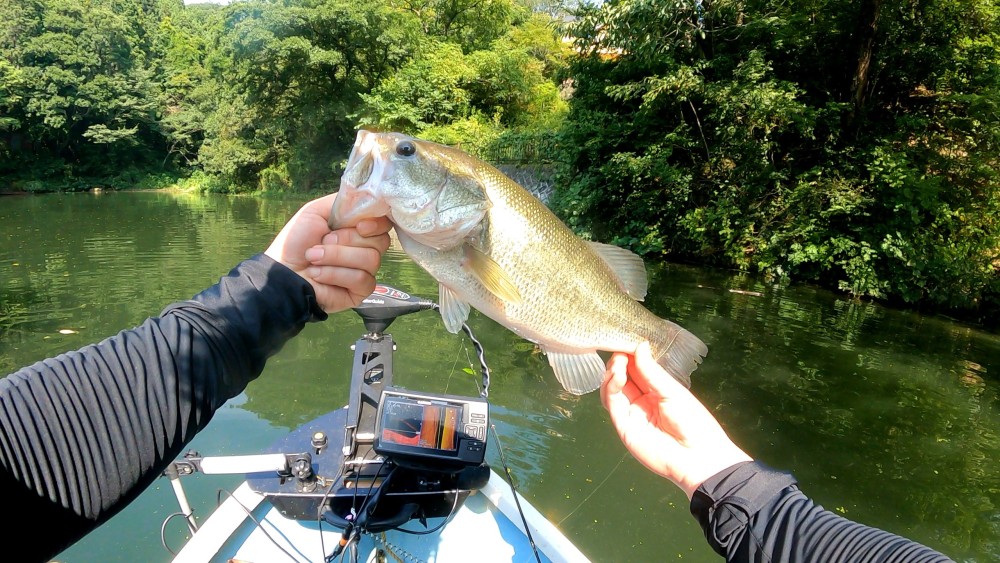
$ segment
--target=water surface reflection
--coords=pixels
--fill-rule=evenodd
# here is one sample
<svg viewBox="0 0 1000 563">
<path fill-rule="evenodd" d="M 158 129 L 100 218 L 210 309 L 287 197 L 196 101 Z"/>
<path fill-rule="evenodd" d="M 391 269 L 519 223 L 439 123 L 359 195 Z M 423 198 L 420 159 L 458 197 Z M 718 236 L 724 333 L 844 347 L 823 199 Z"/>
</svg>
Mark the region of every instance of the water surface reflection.
<svg viewBox="0 0 1000 563">
<path fill-rule="evenodd" d="M 851 518 L 924 542 L 962 561 L 1000 561 L 1000 453 L 998 399 L 1000 337 L 947 319 L 854 302 L 815 288 L 774 286 L 745 276 L 677 265 L 652 265 L 648 307 L 703 337 L 711 352 L 693 378 L 693 389 L 745 449 L 774 466 L 793 471 L 804 489 L 820 503 Z M 241 259 L 261 251 L 301 202 L 279 202 L 240 197 L 115 193 L 0 198 L 0 366 L 3 372 L 106 337 L 215 282 Z M 575 540 L 595 561 L 716 560 L 690 515 L 684 495 L 625 455 L 595 394 L 577 397 L 564 393 L 535 347 L 475 312 L 470 321 L 484 346 L 494 374 L 491 392 L 493 418 L 508 462 L 521 491 Z M 270 361 L 264 375 L 219 413 L 193 446 L 206 454 L 254 453 L 294 427 L 344 403 L 347 399 L 352 345 L 364 328 L 349 311 L 310 326 Z M 476 382 L 462 370 L 472 357 L 469 343 L 446 332 L 430 312 L 397 320 L 390 329 L 399 344 L 397 383 L 413 389 L 474 394 Z M 170 555 L 160 546 L 159 525 L 176 508 L 168 486 L 158 483 L 120 516 L 64 554 L 63 561 L 166 561 Z M 435 299 L 436 284 L 402 254 L 390 252 L 381 273 L 383 282 Z M 239 477 L 207 479 L 190 487 L 197 509 L 208 512 L 219 488 L 233 488 Z M 178 546 L 184 533 L 175 530 L 169 541 Z M 499 468 L 498 452 L 491 448 L 490 461 Z"/>
</svg>

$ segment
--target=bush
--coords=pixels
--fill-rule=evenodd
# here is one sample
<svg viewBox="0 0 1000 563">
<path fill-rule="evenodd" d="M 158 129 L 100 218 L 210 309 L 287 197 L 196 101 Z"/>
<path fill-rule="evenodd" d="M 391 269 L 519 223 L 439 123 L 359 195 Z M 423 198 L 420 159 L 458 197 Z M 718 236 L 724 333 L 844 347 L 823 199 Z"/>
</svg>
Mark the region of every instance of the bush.
<svg viewBox="0 0 1000 563">
<path fill-rule="evenodd" d="M 291 191 L 292 185 L 287 166 L 283 164 L 279 165 L 273 165 L 266 168 L 260 173 L 258 185 L 259 190 L 266 193 L 286 193 Z"/>
</svg>

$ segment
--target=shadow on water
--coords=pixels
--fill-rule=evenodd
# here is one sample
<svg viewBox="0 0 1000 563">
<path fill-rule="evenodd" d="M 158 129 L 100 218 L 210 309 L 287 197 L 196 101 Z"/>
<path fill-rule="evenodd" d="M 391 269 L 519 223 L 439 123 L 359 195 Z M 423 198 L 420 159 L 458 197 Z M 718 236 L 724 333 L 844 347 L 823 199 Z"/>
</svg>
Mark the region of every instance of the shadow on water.
<svg viewBox="0 0 1000 563">
<path fill-rule="evenodd" d="M 692 388 L 745 450 L 773 466 L 792 471 L 815 501 L 846 516 L 926 543 L 961 561 L 1000 561 L 1000 438 L 998 405 L 1000 340 L 995 334 L 949 320 L 859 303 L 808 286 L 774 286 L 746 276 L 678 265 L 652 265 L 648 308 L 690 329 L 707 343 L 711 352 L 693 377 Z M 8 370 L 99 340 L 207 287 L 242 259 L 261 251 L 302 202 L 232 197 L 113 193 L 33 196 L 3 201 L 0 217 L 0 366 Z M 521 491 L 596 561 L 718 561 L 690 514 L 684 493 L 652 474 L 625 453 L 595 392 L 578 398 L 563 392 L 535 347 L 475 311 L 469 320 L 492 366 L 491 410 L 509 466 Z M 349 311 L 309 326 L 270 361 L 263 375 L 218 413 L 191 446 L 207 455 L 256 453 L 291 428 L 347 402 L 352 343 L 364 332 L 360 320 Z M 414 389 L 474 395 L 475 383 L 462 369 L 473 363 L 470 343 L 446 332 L 436 312 L 397 319 L 390 329 L 398 343 L 396 383 Z M 61 561 L 167 561 L 170 555 L 160 546 L 159 525 L 177 507 L 167 485 L 158 482 L 120 515 L 65 553 Z M 437 298 L 437 284 L 395 249 L 385 259 L 380 280 L 423 297 Z M 217 488 L 235 488 L 241 476 L 207 479 L 188 490 L 196 509 L 206 513 L 214 505 Z M 172 546 L 183 542 L 183 529 L 168 531 Z M 488 459 L 499 469 L 498 452 L 491 446 Z"/>
</svg>

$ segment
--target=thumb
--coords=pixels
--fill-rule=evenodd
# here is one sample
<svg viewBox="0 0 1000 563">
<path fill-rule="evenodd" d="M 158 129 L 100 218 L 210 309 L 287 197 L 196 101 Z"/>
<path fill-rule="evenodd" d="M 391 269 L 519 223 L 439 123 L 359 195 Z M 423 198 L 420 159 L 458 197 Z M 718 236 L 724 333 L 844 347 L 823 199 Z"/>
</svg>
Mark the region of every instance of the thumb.
<svg viewBox="0 0 1000 563">
<path fill-rule="evenodd" d="M 636 348 L 635 357 L 636 373 L 631 374 L 643 390 L 654 391 L 664 397 L 675 396 L 681 389 L 686 390 L 679 381 L 667 372 L 654 358 L 648 341 L 644 341 Z"/>
</svg>

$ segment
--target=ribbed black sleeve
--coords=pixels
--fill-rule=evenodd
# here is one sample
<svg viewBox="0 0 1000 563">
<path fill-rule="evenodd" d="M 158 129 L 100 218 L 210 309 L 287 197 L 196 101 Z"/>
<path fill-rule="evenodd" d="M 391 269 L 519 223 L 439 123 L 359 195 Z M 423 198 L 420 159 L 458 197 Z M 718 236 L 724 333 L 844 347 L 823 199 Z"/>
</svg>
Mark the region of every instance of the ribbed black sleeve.
<svg viewBox="0 0 1000 563">
<path fill-rule="evenodd" d="M 215 285 L 188 301 L 171 304 L 158 316 L 99 343 L 34 364 L 0 379 L 0 487 L 10 514 L 3 527 L 6 538 L 38 538 L 20 545 L 22 549 L 38 550 L 27 559 L 47 561 L 125 507 L 147 487 L 211 419 L 217 408 L 239 393 L 262 372 L 266 360 L 310 321 L 326 319 L 326 314 L 317 306 L 312 288 L 303 278 L 262 254 L 241 263 Z"/>
<path fill-rule="evenodd" d="M 952 560 L 930 548 L 888 532 L 851 521 L 822 508 L 803 494 L 790 474 L 773 470 L 758 462 L 744 462 L 726 469 L 705 482 L 692 497 L 691 512 L 698 519 L 712 548 L 729 561 L 750 562 L 820 562 L 829 563 L 890 562 L 909 563 L 948 562 Z"/>
</svg>

